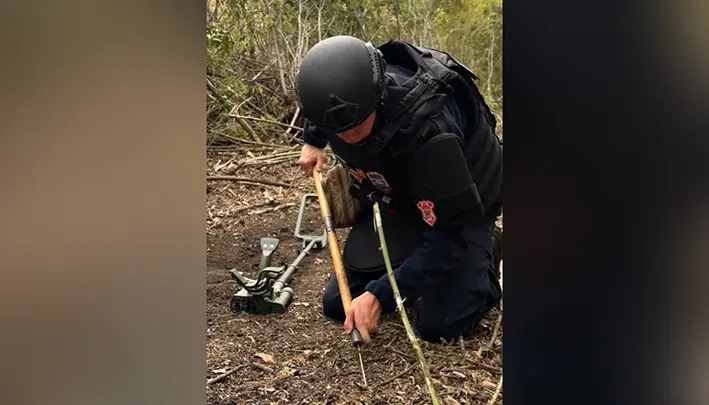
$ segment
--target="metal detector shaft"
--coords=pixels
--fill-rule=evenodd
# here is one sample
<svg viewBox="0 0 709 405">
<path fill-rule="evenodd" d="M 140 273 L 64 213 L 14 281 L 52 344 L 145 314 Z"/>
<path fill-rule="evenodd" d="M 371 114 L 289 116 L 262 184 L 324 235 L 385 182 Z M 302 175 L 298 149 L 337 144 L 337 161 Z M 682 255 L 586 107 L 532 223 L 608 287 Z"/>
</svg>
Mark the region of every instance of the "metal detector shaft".
<svg viewBox="0 0 709 405">
<path fill-rule="evenodd" d="M 318 240 L 312 239 L 306 246 L 297 257 L 284 271 L 276 280 L 273 285 L 273 292 L 277 294 L 281 292 L 283 288 L 287 285 L 290 279 L 297 270 L 297 268 L 301 261 L 308 255 L 310 251 L 317 242 L 318 244 Z"/>
<path fill-rule="evenodd" d="M 319 235 L 311 235 L 302 233 L 301 228 L 303 224 L 308 199 L 318 198 L 313 194 L 306 194 L 302 198 L 295 229 L 295 237 L 303 242 L 303 246 L 300 253 L 291 264 L 278 267 L 270 267 L 274 252 L 279 244 L 279 239 L 268 237 L 261 238 L 262 257 L 257 278 L 253 281 L 234 269 L 229 272 L 242 288 L 232 296 L 230 306 L 236 312 L 243 311 L 260 314 L 279 313 L 285 312 L 294 295 L 293 289 L 287 285 L 298 269 L 299 264 L 311 251 L 324 248 L 327 244 L 327 235 L 324 231 Z"/>
</svg>

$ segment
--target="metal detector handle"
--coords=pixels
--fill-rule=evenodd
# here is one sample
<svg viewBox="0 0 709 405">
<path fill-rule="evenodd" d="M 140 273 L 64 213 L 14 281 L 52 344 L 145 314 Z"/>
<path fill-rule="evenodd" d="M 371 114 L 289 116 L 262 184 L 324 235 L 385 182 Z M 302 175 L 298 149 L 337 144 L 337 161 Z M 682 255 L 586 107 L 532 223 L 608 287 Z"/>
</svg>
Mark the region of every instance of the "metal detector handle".
<svg viewBox="0 0 709 405">
<path fill-rule="evenodd" d="M 313 240 L 318 240 L 319 244 L 318 248 L 324 248 L 327 244 L 327 231 L 323 228 L 323 232 L 321 235 L 303 234 L 301 232 L 302 224 L 306 206 L 308 200 L 310 199 L 318 201 L 318 194 L 310 193 L 304 195 L 302 197 L 297 219 L 295 231 L 295 237 L 303 241 L 304 246 L 309 242 Z"/>
<path fill-rule="evenodd" d="M 357 329 L 356 327 L 352 329 L 351 336 L 353 346 L 358 347 L 364 345 L 364 341 L 361 335 Z"/>
<path fill-rule="evenodd" d="M 261 261 L 259 266 L 259 270 L 261 271 L 266 268 L 271 266 L 273 255 L 278 246 L 280 242 L 277 238 L 264 237 L 260 239 L 260 244 L 262 251 Z"/>
<path fill-rule="evenodd" d="M 262 255 L 259 267 L 260 272 L 261 271 L 266 268 L 270 266 L 272 260 L 272 256 L 270 255 Z"/>
</svg>

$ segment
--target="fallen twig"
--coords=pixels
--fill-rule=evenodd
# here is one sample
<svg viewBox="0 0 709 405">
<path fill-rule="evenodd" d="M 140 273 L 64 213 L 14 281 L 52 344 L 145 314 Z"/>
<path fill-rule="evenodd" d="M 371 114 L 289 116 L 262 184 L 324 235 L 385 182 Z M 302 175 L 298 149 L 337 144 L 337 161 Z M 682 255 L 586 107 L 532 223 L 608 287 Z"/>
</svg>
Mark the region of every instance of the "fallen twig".
<svg viewBox="0 0 709 405">
<path fill-rule="evenodd" d="M 480 359 L 483 353 L 483 352 L 492 350 L 500 328 L 501 326 L 503 314 L 500 310 L 496 322 L 494 326 L 492 335 L 489 341 L 486 346 L 481 346 L 476 352 L 476 359 Z"/>
<path fill-rule="evenodd" d="M 283 157 L 266 158 L 258 159 L 246 159 L 239 162 L 244 166 L 256 166 L 264 164 L 276 163 L 280 163 L 291 162 L 295 163 L 297 160 L 290 156 Z"/>
<path fill-rule="evenodd" d="M 226 139 L 231 141 L 248 144 L 252 145 L 256 145 L 265 147 L 280 148 L 292 148 L 288 145 L 283 145 L 277 144 L 252 141 L 235 137 L 235 136 L 230 135 L 218 130 L 212 130 L 211 133 L 221 136 Z"/>
<path fill-rule="evenodd" d="M 240 126 L 257 142 L 263 142 L 260 138 L 244 119 L 238 116 L 230 115 L 230 117 L 233 117 Z"/>
<path fill-rule="evenodd" d="M 210 151 L 217 152 L 225 152 L 232 153 L 237 152 L 243 148 L 243 146 L 237 145 L 207 145 L 207 149 Z"/>
<path fill-rule="evenodd" d="M 406 359 L 414 361 L 417 360 L 415 356 L 412 356 L 405 353 L 396 349 L 392 348 L 390 350 L 395 353 L 398 354 Z"/>
<path fill-rule="evenodd" d="M 495 391 L 491 399 L 488 404 L 489 405 L 493 405 L 495 404 L 500 393 L 502 388 L 503 378 L 503 376 L 501 376 L 498 383 Z"/>
<path fill-rule="evenodd" d="M 231 181 L 245 183 L 253 183 L 284 187 L 291 187 L 291 185 L 289 184 L 273 181 L 234 176 L 218 175 L 213 176 L 207 176 L 207 181 Z"/>
<path fill-rule="evenodd" d="M 237 114 L 238 111 L 243 104 L 251 98 L 248 98 L 243 102 L 233 107 L 229 114 L 230 117 L 234 118 L 239 125 L 254 139 L 254 141 L 262 143 L 262 141 L 256 133 L 241 116 Z"/>
<path fill-rule="evenodd" d="M 265 372 L 272 373 L 274 373 L 274 370 L 267 366 L 263 364 L 257 362 L 253 362 L 255 363 L 250 364 L 254 367 Z"/>
<path fill-rule="evenodd" d="M 467 361 L 472 364 L 470 365 L 456 365 L 457 367 L 462 368 L 470 368 L 474 367 L 475 368 L 482 369 L 491 373 L 492 374 L 499 374 L 503 372 L 502 368 L 490 365 L 470 359 L 470 360 Z"/>
<path fill-rule="evenodd" d="M 243 104 L 249 102 L 252 97 L 249 97 L 247 98 L 232 109 L 231 113 L 236 114 Z"/>
<path fill-rule="evenodd" d="M 233 211 L 232 214 L 237 213 L 251 209 L 258 208 L 270 205 L 273 205 L 274 203 L 273 201 L 269 201 L 264 203 L 254 204 L 238 208 Z"/>
<path fill-rule="evenodd" d="M 394 336 L 390 342 L 387 344 L 383 346 L 388 349 L 389 347 L 390 349 L 391 345 L 399 338 L 396 336 Z"/>
<path fill-rule="evenodd" d="M 225 162 L 226 163 L 221 163 L 221 158 L 214 166 L 214 172 L 216 173 L 227 167 L 228 167 L 234 163 L 235 158 L 232 157 L 232 158 Z"/>
<path fill-rule="evenodd" d="M 492 336 L 488 344 L 487 349 L 491 350 L 493 346 L 501 326 L 502 321 L 503 317 L 503 313 L 504 312 L 500 311 L 494 327 Z"/>
<path fill-rule="evenodd" d="M 297 161 L 298 156 L 300 155 L 300 151 L 291 151 L 286 154 L 266 154 L 259 156 L 255 156 L 244 160 L 244 163 L 255 163 L 259 162 L 277 160 L 282 160 L 286 161 L 290 160 L 294 162 Z"/>
<path fill-rule="evenodd" d="M 237 366 L 222 374 L 207 381 L 206 385 L 208 386 L 212 384 L 220 381 L 232 374 L 246 367 L 247 366 L 242 364 Z"/>
<path fill-rule="evenodd" d="M 261 118 L 256 117 L 246 116 L 235 114 L 230 114 L 228 116 L 236 119 L 249 120 L 261 122 L 274 124 L 282 126 L 288 128 L 300 131 L 303 131 L 303 128 L 298 126 L 288 124 L 272 120 Z"/>
<path fill-rule="evenodd" d="M 281 152 L 248 158 L 241 161 L 242 165 L 247 166 L 259 165 L 262 164 L 291 162 L 295 163 L 300 155 L 300 151 L 289 151 L 285 152 Z"/>
<path fill-rule="evenodd" d="M 409 372 L 416 364 L 417 363 L 411 363 L 406 369 L 394 376 L 372 387 L 372 389 L 376 389 L 386 385 L 403 376 Z"/>
<path fill-rule="evenodd" d="M 275 158 L 286 157 L 290 158 L 300 156 L 301 151 L 297 150 L 293 150 L 289 147 L 287 150 L 281 151 L 274 151 L 274 153 L 266 154 L 259 156 L 255 156 L 248 159 L 248 162 L 260 160 L 267 160 Z"/>
<path fill-rule="evenodd" d="M 289 207 L 295 206 L 297 204 L 293 203 L 287 203 L 275 207 L 263 209 L 262 210 L 254 211 L 253 214 L 261 214 L 269 212 L 277 211 L 284 208 Z"/>
<path fill-rule="evenodd" d="M 296 160 L 289 158 L 280 158 L 272 160 L 267 160 L 245 163 L 242 162 L 240 167 L 262 167 L 280 164 L 285 164 L 289 163 L 295 164 Z"/>
</svg>

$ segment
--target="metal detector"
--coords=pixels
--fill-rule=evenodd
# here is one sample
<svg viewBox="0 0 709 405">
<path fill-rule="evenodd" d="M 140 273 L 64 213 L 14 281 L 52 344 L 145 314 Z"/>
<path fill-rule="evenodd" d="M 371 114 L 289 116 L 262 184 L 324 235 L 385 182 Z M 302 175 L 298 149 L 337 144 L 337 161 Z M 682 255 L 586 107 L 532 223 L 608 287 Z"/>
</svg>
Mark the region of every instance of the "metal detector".
<svg viewBox="0 0 709 405">
<path fill-rule="evenodd" d="M 278 238 L 261 238 L 260 242 L 262 253 L 258 274 L 255 280 L 248 278 L 234 268 L 229 273 L 241 288 L 237 293 L 232 296 L 230 306 L 233 312 L 245 312 L 257 314 L 284 313 L 291 302 L 294 294 L 293 290 L 287 285 L 297 271 L 299 263 L 314 249 L 318 250 L 325 248 L 327 244 L 327 233 L 324 229 L 321 235 L 313 235 L 303 234 L 301 230 L 307 201 L 311 199 L 317 200 L 317 194 L 306 194 L 302 197 L 295 228 L 295 237 L 303 242 L 303 247 L 299 255 L 291 264 L 278 267 L 270 267 L 274 252 L 278 249 L 279 242 Z"/>
</svg>

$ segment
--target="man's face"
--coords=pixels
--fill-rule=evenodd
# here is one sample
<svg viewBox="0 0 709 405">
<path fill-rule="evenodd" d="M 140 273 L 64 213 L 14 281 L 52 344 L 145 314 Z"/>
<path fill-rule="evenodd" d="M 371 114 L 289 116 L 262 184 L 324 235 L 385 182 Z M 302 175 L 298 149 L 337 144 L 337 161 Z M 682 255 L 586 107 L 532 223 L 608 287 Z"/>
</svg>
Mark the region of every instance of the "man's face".
<svg viewBox="0 0 709 405">
<path fill-rule="evenodd" d="M 376 112 L 373 112 L 366 120 L 356 127 L 344 132 L 337 133 L 338 137 L 349 144 L 354 144 L 358 143 L 368 136 L 371 132 L 373 127 L 376 115 Z"/>
</svg>

